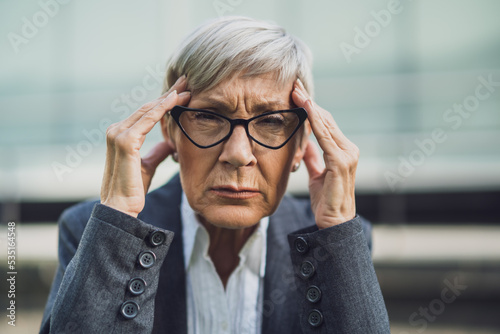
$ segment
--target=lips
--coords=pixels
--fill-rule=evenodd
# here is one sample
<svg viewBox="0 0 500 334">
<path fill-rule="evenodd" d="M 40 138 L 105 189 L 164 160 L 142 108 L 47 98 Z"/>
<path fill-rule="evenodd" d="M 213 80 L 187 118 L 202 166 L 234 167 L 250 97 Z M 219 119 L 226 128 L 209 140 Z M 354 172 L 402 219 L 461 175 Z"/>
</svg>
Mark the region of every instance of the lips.
<svg viewBox="0 0 500 334">
<path fill-rule="evenodd" d="M 248 187 L 237 187 L 230 185 L 224 186 L 217 186 L 210 189 L 211 192 L 220 197 L 231 199 L 249 199 L 259 195 L 260 193 L 259 189 Z"/>
</svg>

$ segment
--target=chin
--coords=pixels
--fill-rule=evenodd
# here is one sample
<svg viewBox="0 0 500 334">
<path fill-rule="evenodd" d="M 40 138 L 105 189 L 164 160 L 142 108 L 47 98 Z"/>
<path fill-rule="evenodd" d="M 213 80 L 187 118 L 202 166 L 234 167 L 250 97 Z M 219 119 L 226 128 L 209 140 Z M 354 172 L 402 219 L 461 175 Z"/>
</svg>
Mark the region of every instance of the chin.
<svg viewBox="0 0 500 334">
<path fill-rule="evenodd" d="M 223 228 L 236 229 L 248 228 L 256 225 L 264 217 L 269 215 L 270 213 L 263 212 L 262 209 L 233 205 L 214 205 L 216 206 L 211 206 L 199 211 L 199 214 L 209 223 L 215 226 Z"/>
</svg>

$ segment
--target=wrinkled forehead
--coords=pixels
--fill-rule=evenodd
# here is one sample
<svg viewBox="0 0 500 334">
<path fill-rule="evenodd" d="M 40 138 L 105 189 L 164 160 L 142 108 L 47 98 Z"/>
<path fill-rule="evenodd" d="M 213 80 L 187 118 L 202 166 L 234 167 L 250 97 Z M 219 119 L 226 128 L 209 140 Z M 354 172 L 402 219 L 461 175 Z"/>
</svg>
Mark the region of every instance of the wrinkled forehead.
<svg viewBox="0 0 500 334">
<path fill-rule="evenodd" d="M 267 74 L 256 76 L 248 76 L 238 73 L 227 79 L 221 82 L 213 88 L 193 94 L 190 105 L 195 105 L 200 108 L 214 108 L 228 112 L 244 109 L 248 112 L 255 113 L 267 111 L 282 110 L 289 109 L 294 107 L 291 97 L 291 93 L 293 88 L 293 80 L 284 84 L 280 84 L 275 74 Z"/>
</svg>

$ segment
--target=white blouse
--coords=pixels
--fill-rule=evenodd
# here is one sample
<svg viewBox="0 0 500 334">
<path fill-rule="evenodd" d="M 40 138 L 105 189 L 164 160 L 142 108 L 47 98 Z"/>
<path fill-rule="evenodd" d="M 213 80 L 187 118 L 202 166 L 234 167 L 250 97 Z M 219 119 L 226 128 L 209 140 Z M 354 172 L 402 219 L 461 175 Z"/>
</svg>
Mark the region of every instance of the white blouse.
<svg viewBox="0 0 500 334">
<path fill-rule="evenodd" d="M 181 204 L 181 218 L 183 226 L 183 242 L 186 273 L 186 285 L 188 330 L 188 334 L 205 334 L 210 333 L 217 334 L 228 333 L 251 334 L 260 334 L 262 321 L 263 283 L 266 264 L 266 253 L 267 247 L 266 240 L 269 217 L 262 218 L 258 227 L 249 238 L 239 253 L 239 263 L 236 269 L 231 273 L 225 291 L 221 280 L 208 253 L 209 245 L 209 234 L 203 225 L 199 223 L 193 210 L 190 206 L 183 192 Z"/>
</svg>

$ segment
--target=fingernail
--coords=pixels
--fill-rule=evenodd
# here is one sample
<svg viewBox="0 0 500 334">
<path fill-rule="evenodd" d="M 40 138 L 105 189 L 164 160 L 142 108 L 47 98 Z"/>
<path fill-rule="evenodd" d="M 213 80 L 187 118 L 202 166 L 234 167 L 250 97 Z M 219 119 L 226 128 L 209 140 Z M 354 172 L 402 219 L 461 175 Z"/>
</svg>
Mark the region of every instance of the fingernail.
<svg viewBox="0 0 500 334">
<path fill-rule="evenodd" d="M 190 96 L 191 92 L 189 91 L 184 91 L 179 94 L 178 95 L 179 97 L 183 97 Z"/>
<path fill-rule="evenodd" d="M 299 79 L 301 78 L 297 78 L 297 81 L 301 89 L 303 89 L 305 92 L 305 88 L 301 80 Z"/>
<path fill-rule="evenodd" d="M 297 91 L 297 92 L 302 99 L 304 100 L 308 99 L 307 98 L 303 90 L 301 89 Z"/>
<path fill-rule="evenodd" d="M 182 75 L 184 76 L 179 77 L 174 84 L 175 85 L 179 84 L 180 83 L 186 79 L 186 75 Z"/>
</svg>

